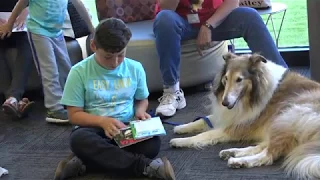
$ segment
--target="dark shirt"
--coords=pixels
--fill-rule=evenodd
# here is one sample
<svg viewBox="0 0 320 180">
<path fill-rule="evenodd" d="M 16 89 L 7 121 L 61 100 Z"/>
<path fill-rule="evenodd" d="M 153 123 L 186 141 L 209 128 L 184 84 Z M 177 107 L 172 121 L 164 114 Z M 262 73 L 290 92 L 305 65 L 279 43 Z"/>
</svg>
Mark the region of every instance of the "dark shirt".
<svg viewBox="0 0 320 180">
<path fill-rule="evenodd" d="M 19 0 L 1 0 L 0 7 L 0 12 L 12 12 L 12 11 L 14 7 L 18 1 Z"/>
</svg>

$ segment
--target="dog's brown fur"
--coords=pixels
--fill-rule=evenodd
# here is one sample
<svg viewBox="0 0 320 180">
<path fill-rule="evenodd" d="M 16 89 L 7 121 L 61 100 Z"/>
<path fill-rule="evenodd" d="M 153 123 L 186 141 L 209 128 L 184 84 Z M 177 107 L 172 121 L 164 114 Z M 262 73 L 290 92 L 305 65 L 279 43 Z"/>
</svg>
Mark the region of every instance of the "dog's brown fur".
<svg viewBox="0 0 320 180">
<path fill-rule="evenodd" d="M 203 147 L 221 142 L 236 141 L 246 141 L 253 140 L 258 142 L 257 146 L 252 146 L 245 148 L 236 148 L 220 151 L 220 157 L 224 159 L 228 159 L 228 165 L 233 168 L 246 167 L 252 167 L 271 164 L 281 156 L 285 156 L 286 159 L 283 165 L 288 173 L 293 175 L 298 178 L 309 179 L 320 178 L 320 152 L 315 151 L 320 149 L 320 84 L 293 72 L 287 72 L 287 70 L 267 60 L 258 54 L 238 56 L 229 52 L 224 57 L 226 62 L 225 66 L 217 76 L 215 80 L 213 111 L 209 118 L 216 127 L 210 131 L 203 120 L 175 127 L 174 132 L 179 133 L 199 132 L 206 131 L 195 136 L 187 138 L 176 138 L 171 140 L 170 144 L 175 147 Z"/>
</svg>

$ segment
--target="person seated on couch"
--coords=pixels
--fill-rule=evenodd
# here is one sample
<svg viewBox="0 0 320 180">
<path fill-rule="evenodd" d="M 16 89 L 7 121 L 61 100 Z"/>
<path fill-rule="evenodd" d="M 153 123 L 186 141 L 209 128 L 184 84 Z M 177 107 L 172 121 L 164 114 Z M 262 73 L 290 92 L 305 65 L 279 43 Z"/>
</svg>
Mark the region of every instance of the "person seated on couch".
<svg viewBox="0 0 320 180">
<path fill-rule="evenodd" d="M 174 171 L 168 159 L 164 157 L 155 159 L 160 150 L 161 141 L 159 137 L 154 137 L 121 149 L 113 139 L 120 129 L 125 127 L 131 120 L 138 119 L 143 120 L 151 117 L 146 111 L 148 107 L 148 99 L 149 93 L 146 80 L 146 75 L 142 64 L 138 62 L 125 57 L 127 45 L 132 36 L 131 31 L 122 20 L 114 18 L 109 18 L 100 22 L 96 29 L 91 42 L 91 48 L 94 54 L 73 66 L 68 76 L 62 98 L 61 103 L 67 106 L 70 122 L 78 126 L 71 132 L 70 139 L 70 144 L 73 154 L 60 162 L 56 170 L 54 179 L 61 180 L 84 174 L 87 169 L 100 170 L 103 172 L 107 171 L 136 176 L 144 176 L 170 180 L 175 179 Z"/>
<path fill-rule="evenodd" d="M 21 13 L 24 8 L 29 7 L 29 14 L 27 20 L 27 26 L 33 57 L 36 62 L 35 64 L 41 77 L 44 96 L 44 103 L 47 110 L 47 114 L 46 121 L 50 123 L 69 123 L 67 112 L 64 107 L 60 102 L 63 91 L 65 80 L 72 66 L 67 49 L 64 37 L 63 36 L 63 25 L 66 15 L 68 4 L 68 0 L 61 0 L 57 1 L 49 0 L 19 0 L 15 6 L 10 17 L 5 25 L 0 26 L 0 34 L 2 38 L 11 35 L 14 24 L 14 22 Z M 92 33 L 94 28 L 86 9 L 81 0 L 69 0 L 74 6 L 82 18 L 86 23 Z"/>
<path fill-rule="evenodd" d="M 159 100 L 160 104 L 156 109 L 156 115 L 163 116 L 173 116 L 177 109 L 183 109 L 186 105 L 186 100 L 183 92 L 180 88 L 179 82 L 180 76 L 180 58 L 181 40 L 196 39 L 197 50 L 201 56 L 204 50 L 210 48 L 212 41 L 223 41 L 243 37 L 252 52 L 256 52 L 260 53 L 267 58 L 282 66 L 287 67 L 286 63 L 281 56 L 265 24 L 260 16 L 255 9 L 247 7 L 239 7 L 239 0 L 159 0 L 156 6 L 156 16 L 154 22 L 154 30 L 156 47 L 160 60 L 160 70 L 162 74 L 163 84 L 163 95 Z"/>
<path fill-rule="evenodd" d="M 22 98 L 25 91 L 25 87 L 31 70 L 32 60 L 32 54 L 30 46 L 28 40 L 28 34 L 24 31 L 19 32 L 14 32 L 11 36 L 4 39 L 0 39 L 0 78 L 1 86 L 8 88 L 5 94 L 6 100 L 2 105 L 2 109 L 4 113 L 12 116 L 15 118 L 21 118 L 26 116 L 31 109 L 34 102 L 29 101 L 28 98 Z M 10 1 L 2 1 L 0 4 L 0 25 L 6 24 L 7 19 L 6 14 L 10 13 L 18 0 L 12 0 Z M 20 30 L 25 27 L 26 18 L 28 14 L 28 8 L 26 8 L 16 20 L 15 23 L 16 28 Z M 17 51 L 17 56 L 15 60 L 12 60 L 14 64 L 12 70 L 8 65 L 10 60 L 6 56 L 6 51 L 10 48 L 15 48 Z"/>
</svg>

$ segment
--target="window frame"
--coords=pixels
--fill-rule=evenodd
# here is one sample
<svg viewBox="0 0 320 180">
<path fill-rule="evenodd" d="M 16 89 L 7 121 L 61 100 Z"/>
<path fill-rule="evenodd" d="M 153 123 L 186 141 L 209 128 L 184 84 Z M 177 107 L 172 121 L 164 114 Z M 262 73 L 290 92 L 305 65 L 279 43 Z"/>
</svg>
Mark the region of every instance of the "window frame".
<svg viewBox="0 0 320 180">
<path fill-rule="evenodd" d="M 320 18 L 319 20 L 320 14 L 320 10 L 319 12 L 320 5 L 320 1 L 318 0 L 307 0 L 307 5 L 308 25 L 309 46 L 309 50 L 310 70 L 311 78 L 319 82 L 320 82 L 320 73 L 319 69 L 320 65 L 320 61 L 318 60 L 320 57 Z"/>
</svg>

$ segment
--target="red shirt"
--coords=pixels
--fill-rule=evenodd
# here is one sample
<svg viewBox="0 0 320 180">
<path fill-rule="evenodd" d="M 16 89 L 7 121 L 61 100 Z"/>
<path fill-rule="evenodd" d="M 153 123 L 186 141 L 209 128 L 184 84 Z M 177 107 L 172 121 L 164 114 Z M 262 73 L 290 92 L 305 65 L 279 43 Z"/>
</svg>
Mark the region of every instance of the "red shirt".
<svg viewBox="0 0 320 180">
<path fill-rule="evenodd" d="M 219 6 L 223 3 L 223 0 L 204 0 L 203 4 L 202 5 L 202 10 L 201 8 L 198 12 L 200 23 L 196 24 L 194 24 L 192 25 L 199 26 L 205 23 L 205 21 L 211 17 Z M 187 19 L 187 15 L 192 13 L 191 11 L 190 4 L 190 0 L 180 0 L 180 1 L 175 12 L 184 18 Z M 155 9 L 155 14 L 156 14 L 161 11 L 158 0 Z"/>
</svg>

